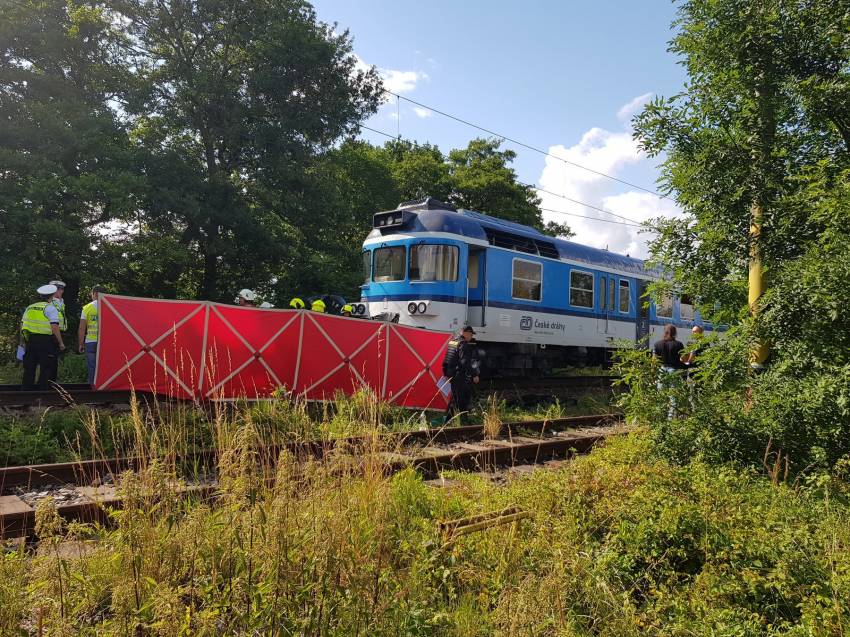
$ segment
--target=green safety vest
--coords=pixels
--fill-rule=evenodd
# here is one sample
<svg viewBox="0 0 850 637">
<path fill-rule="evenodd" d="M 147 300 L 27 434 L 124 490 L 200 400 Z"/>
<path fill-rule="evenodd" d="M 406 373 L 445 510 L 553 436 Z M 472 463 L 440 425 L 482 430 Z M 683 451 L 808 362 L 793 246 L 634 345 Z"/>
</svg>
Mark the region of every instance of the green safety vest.
<svg viewBox="0 0 850 637">
<path fill-rule="evenodd" d="M 84 306 L 82 311 L 83 317 L 86 321 L 86 342 L 98 342 L 98 309 L 94 302 L 91 302 Z"/>
<path fill-rule="evenodd" d="M 59 324 L 61 331 L 67 331 L 68 326 L 67 321 L 64 303 L 58 303 L 55 299 L 50 302 L 56 307 L 59 314 L 60 323 Z"/>
<path fill-rule="evenodd" d="M 45 315 L 44 310 L 48 304 L 47 302 L 36 302 L 27 307 L 23 315 L 21 329 L 24 334 L 43 334 L 48 335 L 52 334 L 52 329 L 49 321 Z"/>
</svg>

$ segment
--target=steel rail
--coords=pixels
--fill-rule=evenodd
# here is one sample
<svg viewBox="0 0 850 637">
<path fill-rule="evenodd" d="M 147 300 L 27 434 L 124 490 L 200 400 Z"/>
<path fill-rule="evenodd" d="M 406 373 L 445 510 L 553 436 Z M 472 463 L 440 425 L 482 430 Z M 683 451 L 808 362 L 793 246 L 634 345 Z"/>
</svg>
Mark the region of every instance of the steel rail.
<svg viewBox="0 0 850 637">
<path fill-rule="evenodd" d="M 480 426 L 451 427 L 399 433 L 387 433 L 377 437 L 361 436 L 338 439 L 301 441 L 259 449 L 257 454 L 272 464 L 285 452 L 299 459 L 322 459 L 338 449 L 353 452 L 352 457 L 372 449 L 380 449 L 387 473 L 393 473 L 410 466 L 427 477 L 436 477 L 445 469 L 469 470 L 526 463 L 537 463 L 586 451 L 611 433 L 594 429 L 582 433 L 581 428 L 600 427 L 615 424 L 620 419 L 614 414 L 597 415 L 548 420 L 503 423 L 498 438 L 488 439 Z M 57 505 L 57 513 L 66 520 L 105 521 L 108 517 L 108 507 L 120 508 L 121 502 L 111 486 L 97 487 L 107 481 L 114 480 L 124 471 L 141 469 L 150 459 L 132 457 L 1 468 L 0 473 L 0 493 L 20 487 L 28 488 L 70 484 L 80 488 L 94 487 L 86 501 Z M 0 496 L 0 539 L 32 535 L 35 527 L 35 509 L 15 495 Z M 215 451 L 205 451 L 188 458 L 174 460 L 212 471 L 218 458 Z M 211 497 L 218 489 L 216 484 L 189 485 L 181 490 L 182 495 L 203 498 Z M 477 442 L 458 449 L 442 449 L 434 446 L 461 443 Z M 566 434 L 545 438 L 544 434 L 567 430 Z"/>
</svg>

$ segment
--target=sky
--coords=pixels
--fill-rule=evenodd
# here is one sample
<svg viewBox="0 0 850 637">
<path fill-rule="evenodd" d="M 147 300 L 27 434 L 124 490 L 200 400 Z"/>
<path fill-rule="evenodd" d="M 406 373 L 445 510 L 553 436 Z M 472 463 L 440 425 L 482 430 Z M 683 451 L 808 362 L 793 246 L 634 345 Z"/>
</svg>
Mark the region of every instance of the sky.
<svg viewBox="0 0 850 637">
<path fill-rule="evenodd" d="M 518 152 L 514 166 L 520 180 L 551 192 L 539 192 L 545 219 L 568 223 L 575 233 L 574 241 L 637 257 L 646 257 L 648 235 L 637 227 L 597 221 L 601 218 L 617 221 L 623 220 L 565 199 L 576 200 L 638 222 L 661 215 L 679 215 L 675 202 L 572 165 L 577 164 L 656 192 L 657 159 L 644 156 L 632 138 L 630 117 L 655 95 L 671 96 L 682 89 L 686 74 L 667 48 L 676 7 L 668 0 L 617 1 L 537 0 L 432 0 L 428 2 L 401 0 L 312 0 L 320 20 L 350 31 L 358 59 L 379 69 L 386 88 L 421 104 L 450 114 L 551 154 L 547 156 L 508 142 L 502 145 Z M 436 144 L 444 151 L 465 146 L 472 138 L 486 134 L 423 107 L 393 98 L 364 124 L 368 127 L 422 143 Z M 362 138 L 381 145 L 387 138 L 364 129 Z"/>
</svg>

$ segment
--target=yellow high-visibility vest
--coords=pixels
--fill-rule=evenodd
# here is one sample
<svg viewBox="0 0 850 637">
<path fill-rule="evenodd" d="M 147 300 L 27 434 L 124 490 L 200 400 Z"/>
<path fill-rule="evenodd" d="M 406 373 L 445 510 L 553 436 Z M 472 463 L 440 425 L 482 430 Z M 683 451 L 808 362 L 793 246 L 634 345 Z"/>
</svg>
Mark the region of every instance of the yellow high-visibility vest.
<svg viewBox="0 0 850 637">
<path fill-rule="evenodd" d="M 48 306 L 48 302 L 36 302 L 27 307 L 23 315 L 21 329 L 26 334 L 43 334 L 48 335 L 52 334 L 51 325 L 43 310 Z"/>
<path fill-rule="evenodd" d="M 302 309 L 306 306 L 304 302 L 300 297 L 295 297 L 289 302 L 289 307 L 293 309 Z"/>
<path fill-rule="evenodd" d="M 324 313 L 326 308 L 325 303 L 320 299 L 316 299 L 318 300 L 313 301 L 311 305 L 311 310 L 315 312 L 319 312 Z"/>
<path fill-rule="evenodd" d="M 82 312 L 83 317 L 86 321 L 86 342 L 98 342 L 98 309 L 94 302 L 91 302 L 83 307 Z"/>
<path fill-rule="evenodd" d="M 57 310 L 59 314 L 60 323 L 59 324 L 61 331 L 67 331 L 68 326 L 64 303 L 61 303 L 54 299 L 51 302 Z"/>
</svg>

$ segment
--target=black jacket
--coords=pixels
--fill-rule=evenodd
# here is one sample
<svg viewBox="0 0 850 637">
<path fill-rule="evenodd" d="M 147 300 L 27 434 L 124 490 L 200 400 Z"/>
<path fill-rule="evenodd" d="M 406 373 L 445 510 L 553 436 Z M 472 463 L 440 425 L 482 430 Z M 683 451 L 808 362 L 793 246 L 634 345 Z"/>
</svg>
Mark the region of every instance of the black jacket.
<svg viewBox="0 0 850 637">
<path fill-rule="evenodd" d="M 461 337 L 452 339 L 448 344 L 446 356 L 443 361 L 442 367 L 444 376 L 458 380 L 470 380 L 474 377 L 479 375 L 480 364 L 477 354 L 477 345 L 474 340 L 467 342 Z"/>
</svg>

